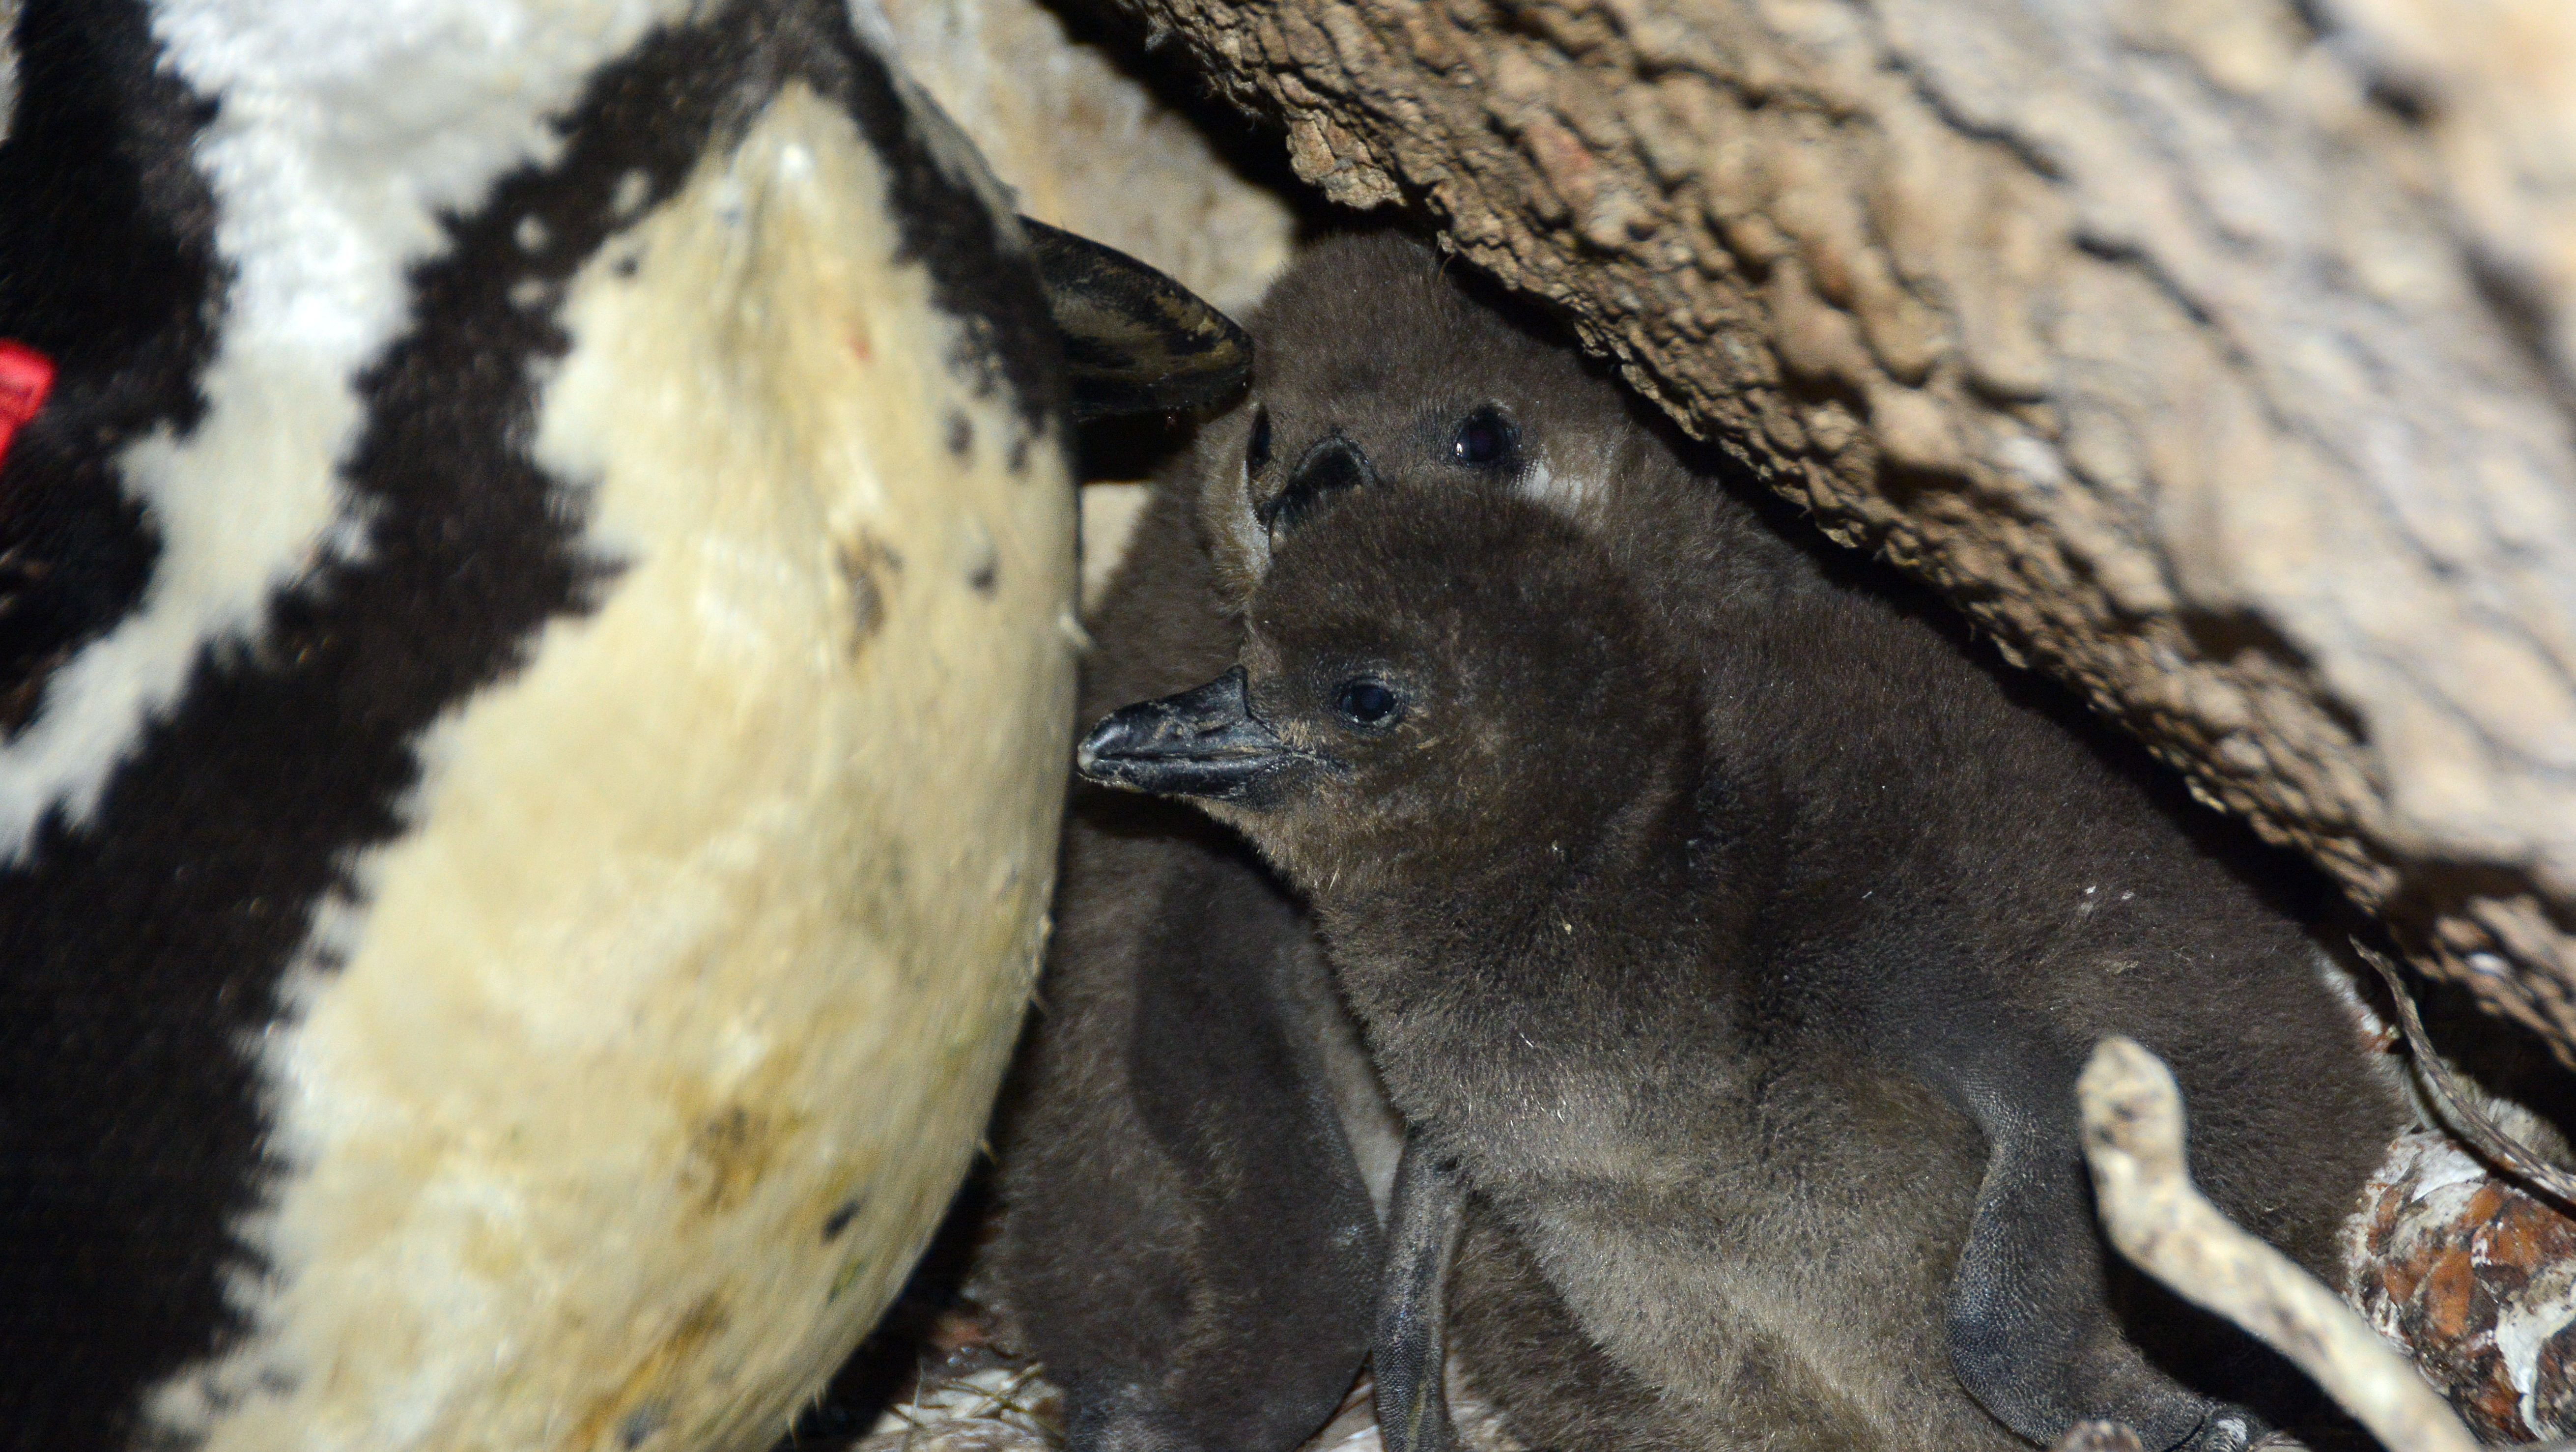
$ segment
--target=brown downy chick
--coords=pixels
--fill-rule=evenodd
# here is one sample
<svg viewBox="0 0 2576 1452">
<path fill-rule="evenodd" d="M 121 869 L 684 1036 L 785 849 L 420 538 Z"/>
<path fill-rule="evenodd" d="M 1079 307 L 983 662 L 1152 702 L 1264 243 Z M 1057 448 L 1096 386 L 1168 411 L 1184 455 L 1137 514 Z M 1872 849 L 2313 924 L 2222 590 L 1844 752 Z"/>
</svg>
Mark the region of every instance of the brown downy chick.
<svg viewBox="0 0 2576 1452">
<path fill-rule="evenodd" d="M 2098 1036 L 2129 1032 L 2173 1062 L 2196 1109 L 2194 1157 L 2220 1204 L 2316 1266 L 2395 1122 L 2298 935 L 2105 766 L 1915 622 L 1870 599 L 1814 583 L 1727 592 L 1692 579 L 1704 504 L 1676 492 L 1624 524 L 1615 510 L 1583 527 L 1507 488 L 1465 492 L 1381 482 L 1313 512 L 1275 544 L 1238 668 L 1201 688 L 1117 712 L 1084 742 L 1079 765 L 1091 780 L 1191 798 L 1247 836 L 1308 897 L 1396 1105 L 1496 1214 L 1587 1338 L 1646 1396 L 1622 1443 L 1825 1448 L 2010 1447 L 2098 1416 L 2130 1422 L 2152 1448 L 2233 1449 L 2261 1426 L 2228 1383 L 2186 1391 L 2124 1338 L 2091 1218 L 2074 1129 L 2072 1078 Z M 1513 1385 L 1512 1358 L 1461 1339 L 1470 1372 L 1545 1441 L 1552 1403 L 1584 1403 L 1586 1387 Z"/>
<path fill-rule="evenodd" d="M 1725 1003 L 1706 993 L 1712 952 L 1739 939 L 1777 867 L 1753 840 L 1772 824 L 1761 803 L 1721 791 L 1708 765 L 1688 673 L 1666 656 L 1601 556 L 1569 523 L 1513 500 L 1390 486 L 1310 527 L 1257 596 L 1242 664 L 1200 689 L 1116 713 L 1083 743 L 1078 769 L 1092 781 L 1189 798 L 1242 833 L 1310 900 L 1341 980 L 1407 1119 L 1453 1139 L 1481 1114 L 1536 1110 L 1555 1124 L 1514 1124 L 1468 1161 L 1584 1159 L 1611 1142 L 1553 1112 L 1597 1100 L 1577 1082 L 1633 1086 L 1640 1047 L 1721 1030 Z M 1514 1023 L 1498 1026 L 1490 1012 L 1508 1002 Z"/>
<path fill-rule="evenodd" d="M 1443 259 L 1417 240 L 1382 232 L 1335 237 L 1316 246 L 1267 296 L 1251 324 L 1260 342 L 1247 404 L 1208 426 L 1196 440 L 1190 471 L 1197 532 L 1210 559 L 1218 599 L 1239 612 L 1268 568 L 1273 549 L 1323 504 L 1386 479 L 1465 489 L 1504 488 L 1573 514 L 1602 500 L 1663 445 L 1639 425 L 1630 400 L 1564 341 L 1539 335 L 1469 291 L 1470 277 L 1445 275 Z"/>
<path fill-rule="evenodd" d="M 1121 712 L 1085 743 L 1079 769 L 1094 781 L 1192 798 L 1243 834 L 1313 902 L 1337 951 L 1367 943 L 1369 951 L 1339 964 L 1356 1006 L 1372 1018 L 1409 1011 L 1414 992 L 1445 993 L 1420 967 L 1464 954 L 1506 959 L 1527 953 L 1541 914 L 1551 935 L 1534 946 L 1569 963 L 1635 962 L 1636 953 L 1598 953 L 1601 937 L 1656 922 L 1696 943 L 1701 900 L 1682 850 L 1699 820 L 1700 734 L 1687 673 L 1660 655 L 1625 593 L 1586 579 L 1607 565 L 1571 524 L 1501 499 L 1393 486 L 1337 517 L 1259 594 L 1242 664 L 1202 689 Z M 1565 912 L 1606 912 L 1579 949 L 1564 948 Z M 1617 870 L 1621 892 L 1570 890 Z M 1623 900 L 1660 894 L 1659 910 L 1639 918 Z M 1398 922 L 1415 934 L 1384 943 L 1373 927 Z"/>
</svg>

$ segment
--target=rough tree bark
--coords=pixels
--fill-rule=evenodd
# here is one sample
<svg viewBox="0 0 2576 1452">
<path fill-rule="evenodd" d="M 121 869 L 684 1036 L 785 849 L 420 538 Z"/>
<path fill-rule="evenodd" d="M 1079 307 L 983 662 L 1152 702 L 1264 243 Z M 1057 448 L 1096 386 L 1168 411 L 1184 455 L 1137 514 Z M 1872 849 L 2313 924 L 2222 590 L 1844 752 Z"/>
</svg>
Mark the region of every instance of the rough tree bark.
<svg viewBox="0 0 2576 1452">
<path fill-rule="evenodd" d="M 2072 683 L 2189 773 L 2197 792 L 2307 852 L 2392 925 L 2422 961 L 2576 1053 L 2576 285 L 2576 9 L 2559 0 L 1309 0 L 1115 0 L 1143 21 L 1150 45 L 1180 43 L 1220 95 L 1281 127 L 1296 171 L 1343 204 L 1413 209 L 1477 267 L 1550 303 L 1689 429 L 1739 452 L 1837 539 L 1884 554 L 1944 587 L 2012 652 Z"/>
</svg>

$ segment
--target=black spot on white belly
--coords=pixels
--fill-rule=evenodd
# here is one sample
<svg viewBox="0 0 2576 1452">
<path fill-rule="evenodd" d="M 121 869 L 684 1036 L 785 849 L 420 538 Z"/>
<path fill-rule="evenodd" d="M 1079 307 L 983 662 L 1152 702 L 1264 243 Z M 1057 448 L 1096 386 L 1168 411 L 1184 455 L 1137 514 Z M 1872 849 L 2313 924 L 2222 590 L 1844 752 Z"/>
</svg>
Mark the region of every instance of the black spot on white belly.
<svg viewBox="0 0 2576 1452">
<path fill-rule="evenodd" d="M 855 1217 L 861 1204 L 856 1198 L 841 1203 L 827 1216 L 822 1225 L 822 1240 L 827 1243 L 836 1239 L 844 1232 Z"/>
<path fill-rule="evenodd" d="M 903 566 L 900 554 L 863 529 L 839 544 L 836 559 L 851 596 L 854 652 L 863 650 L 884 626 L 887 616 L 887 596 Z"/>
<path fill-rule="evenodd" d="M 619 1438 L 622 1449 L 638 1449 L 668 1422 L 668 1406 L 655 1401 L 628 1413 L 619 1423 Z"/>
</svg>

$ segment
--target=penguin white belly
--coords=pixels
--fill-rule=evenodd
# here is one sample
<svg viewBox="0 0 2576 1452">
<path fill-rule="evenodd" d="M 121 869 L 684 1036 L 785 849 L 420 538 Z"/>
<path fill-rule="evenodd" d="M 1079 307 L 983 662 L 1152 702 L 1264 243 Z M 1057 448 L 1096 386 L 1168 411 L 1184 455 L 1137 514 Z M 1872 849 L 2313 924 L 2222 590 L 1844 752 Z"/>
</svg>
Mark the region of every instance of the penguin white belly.
<svg viewBox="0 0 2576 1452">
<path fill-rule="evenodd" d="M 268 1264 L 230 1282 L 248 1334 L 148 1399 L 150 1422 L 224 1448 L 762 1448 L 889 1300 L 960 1178 L 1008 1051 L 1043 936 L 1072 703 L 1073 504 L 1059 448 L 973 367 L 970 323 L 937 306 L 929 269 L 906 253 L 884 165 L 843 109 L 791 81 L 736 144 L 598 248 L 559 295 L 569 351 L 543 368 L 531 455 L 562 487 L 585 549 L 610 563 L 589 612 L 549 620 L 514 675 L 466 699 L 427 734 L 404 832 L 354 859 L 355 892 L 325 910 L 258 1056 L 281 1174 L 244 1237 Z"/>
</svg>

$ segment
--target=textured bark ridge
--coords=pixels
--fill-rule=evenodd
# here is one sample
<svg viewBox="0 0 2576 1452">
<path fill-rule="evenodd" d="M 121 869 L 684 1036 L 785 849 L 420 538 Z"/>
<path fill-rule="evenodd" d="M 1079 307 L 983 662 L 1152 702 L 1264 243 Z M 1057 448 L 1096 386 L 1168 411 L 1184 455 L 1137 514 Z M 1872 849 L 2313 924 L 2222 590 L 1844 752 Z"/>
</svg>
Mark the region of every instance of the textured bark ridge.
<svg viewBox="0 0 2576 1452">
<path fill-rule="evenodd" d="M 2425 962 L 2576 1052 L 2576 338 L 2576 9 L 2559 0 L 2103 0 L 2078 6 L 1923 0 L 1121 0 L 1235 104 L 1281 124 L 1295 169 L 1343 204 L 1413 208 L 1480 269 L 1551 303 L 1690 429 L 1739 451 L 1838 540 L 1882 552 L 1943 586 L 2005 645 L 2075 685 L 2188 771 L 2200 794 L 2305 850 L 2395 926 Z"/>
</svg>

